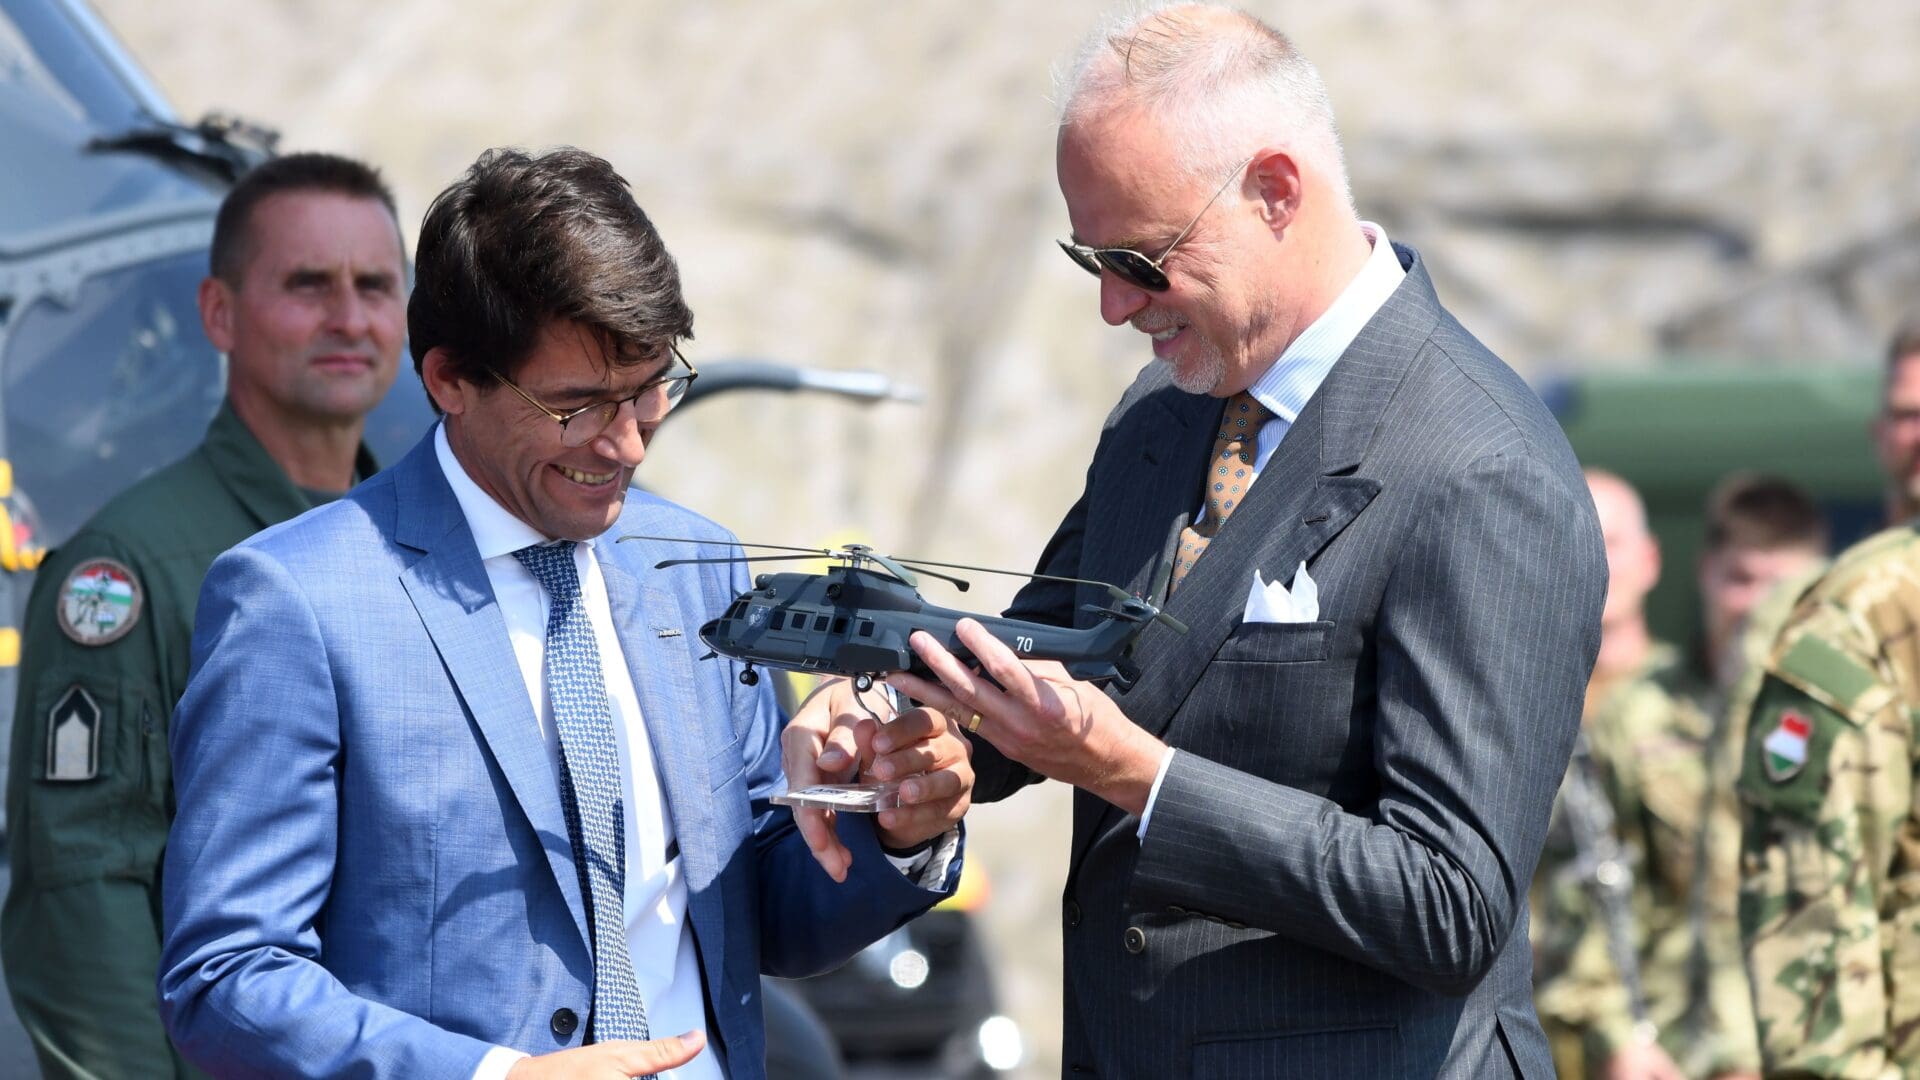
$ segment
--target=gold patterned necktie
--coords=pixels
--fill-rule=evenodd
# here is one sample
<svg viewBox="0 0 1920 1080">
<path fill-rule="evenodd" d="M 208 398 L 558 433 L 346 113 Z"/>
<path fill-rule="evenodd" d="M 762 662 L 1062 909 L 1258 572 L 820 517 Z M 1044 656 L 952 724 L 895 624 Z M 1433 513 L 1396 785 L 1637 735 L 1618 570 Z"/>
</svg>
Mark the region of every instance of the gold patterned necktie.
<svg viewBox="0 0 1920 1080">
<path fill-rule="evenodd" d="M 1229 398 L 1223 410 L 1209 465 L 1204 489 L 1205 513 L 1203 520 L 1182 530 L 1169 590 L 1177 588 L 1239 504 L 1255 478 L 1254 467 L 1257 437 L 1261 427 L 1275 415 L 1248 392 L 1244 391 Z"/>
</svg>

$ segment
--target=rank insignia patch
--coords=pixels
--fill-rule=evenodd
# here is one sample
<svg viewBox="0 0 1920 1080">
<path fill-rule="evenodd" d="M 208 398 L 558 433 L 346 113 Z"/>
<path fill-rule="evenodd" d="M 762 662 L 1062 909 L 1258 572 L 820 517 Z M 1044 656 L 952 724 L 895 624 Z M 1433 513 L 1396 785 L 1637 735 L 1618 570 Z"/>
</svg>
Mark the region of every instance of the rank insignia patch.
<svg viewBox="0 0 1920 1080">
<path fill-rule="evenodd" d="M 86 646 L 102 646 L 118 640 L 131 631 L 140 616 L 143 603 L 143 588 L 129 568 L 113 559 L 95 558 L 83 562 L 71 572 L 63 583 L 57 601 L 57 612 L 60 628 L 71 640 Z"/>
<path fill-rule="evenodd" d="M 1797 713 L 1789 711 L 1781 715 L 1779 723 L 1765 738 L 1762 745 L 1763 763 L 1767 777 L 1775 783 L 1785 783 L 1801 772 L 1805 766 L 1811 729 L 1809 720 Z"/>
<path fill-rule="evenodd" d="M 102 717 L 100 708 L 88 692 L 76 683 L 63 694 L 48 713 L 46 780 L 70 782 L 93 780 L 98 774 L 99 735 Z"/>
</svg>

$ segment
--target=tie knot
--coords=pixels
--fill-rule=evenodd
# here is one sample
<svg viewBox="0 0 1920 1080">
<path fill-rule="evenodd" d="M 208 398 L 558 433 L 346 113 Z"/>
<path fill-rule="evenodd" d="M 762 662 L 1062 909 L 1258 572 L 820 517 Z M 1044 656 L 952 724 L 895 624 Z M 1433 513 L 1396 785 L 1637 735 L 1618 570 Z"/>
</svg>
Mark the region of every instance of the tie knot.
<svg viewBox="0 0 1920 1080">
<path fill-rule="evenodd" d="M 1250 391 L 1243 391 L 1227 398 L 1220 422 L 1218 441 L 1223 442 L 1249 439 L 1257 436 L 1259 430 L 1274 414 L 1254 397 Z"/>
<path fill-rule="evenodd" d="M 569 601 L 580 593 L 577 569 L 574 557 L 574 544 L 568 541 L 532 545 L 516 550 L 512 554 L 532 575 L 553 600 Z"/>
</svg>

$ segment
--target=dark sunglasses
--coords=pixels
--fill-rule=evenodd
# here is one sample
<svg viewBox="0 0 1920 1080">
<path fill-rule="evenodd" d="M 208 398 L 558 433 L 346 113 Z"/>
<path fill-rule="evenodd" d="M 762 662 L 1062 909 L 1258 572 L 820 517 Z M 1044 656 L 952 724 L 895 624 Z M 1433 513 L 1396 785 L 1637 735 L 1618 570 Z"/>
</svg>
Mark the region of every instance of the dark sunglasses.
<svg viewBox="0 0 1920 1080">
<path fill-rule="evenodd" d="M 1233 169 L 1201 209 L 1157 258 L 1151 258 L 1140 252 L 1129 248 L 1096 248 L 1063 240 L 1057 241 L 1062 250 L 1081 268 L 1097 277 L 1105 270 L 1111 272 L 1126 283 L 1150 292 L 1165 292 L 1171 284 L 1161 268 L 1166 260 L 1231 183 L 1254 158 L 1249 157 Z"/>
</svg>

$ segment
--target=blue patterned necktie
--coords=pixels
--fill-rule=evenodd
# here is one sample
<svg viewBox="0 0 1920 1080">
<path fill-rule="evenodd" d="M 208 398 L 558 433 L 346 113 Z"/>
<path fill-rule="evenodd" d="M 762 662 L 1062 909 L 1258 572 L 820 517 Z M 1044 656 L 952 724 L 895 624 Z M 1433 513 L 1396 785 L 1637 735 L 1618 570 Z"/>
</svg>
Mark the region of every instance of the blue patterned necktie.
<svg viewBox="0 0 1920 1080">
<path fill-rule="evenodd" d="M 513 552 L 551 598 L 544 651 L 547 686 L 562 750 L 562 806 L 589 910 L 594 965 L 593 999 L 589 1024 L 589 1041 L 649 1038 L 647 1020 L 629 954 L 624 915 L 624 786 L 611 714 L 595 636 L 584 607 L 572 542 L 528 546 Z"/>
<path fill-rule="evenodd" d="M 1274 414 L 1246 391 L 1231 396 L 1225 404 L 1209 464 L 1204 493 L 1206 510 L 1203 520 L 1196 526 L 1188 526 L 1182 530 L 1169 591 L 1180 584 L 1241 501 L 1252 484 L 1257 435 L 1262 427 Z"/>
</svg>

